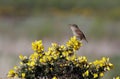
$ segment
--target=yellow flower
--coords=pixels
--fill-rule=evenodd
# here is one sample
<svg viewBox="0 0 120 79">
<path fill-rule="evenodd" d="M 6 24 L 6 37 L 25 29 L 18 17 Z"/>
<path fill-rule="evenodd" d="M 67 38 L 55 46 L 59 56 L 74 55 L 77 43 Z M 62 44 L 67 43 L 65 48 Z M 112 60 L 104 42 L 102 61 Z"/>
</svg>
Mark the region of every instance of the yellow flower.
<svg viewBox="0 0 120 79">
<path fill-rule="evenodd" d="M 55 76 L 51 79 L 57 79 L 57 77 Z"/>
<path fill-rule="evenodd" d="M 47 56 L 51 55 L 51 52 L 49 51 L 44 53 L 46 54 L 44 55 L 49 55 Z"/>
<path fill-rule="evenodd" d="M 76 55 L 71 55 L 73 56 L 68 56 L 65 58 L 69 61 L 75 61 L 76 59 Z"/>
<path fill-rule="evenodd" d="M 16 66 L 14 66 L 14 69 L 17 70 L 19 68 Z"/>
<path fill-rule="evenodd" d="M 54 58 L 56 60 L 58 57 L 58 55 L 54 54 L 53 56 L 53 60 Z"/>
<path fill-rule="evenodd" d="M 68 47 L 73 48 L 74 51 L 78 50 L 82 45 L 81 41 L 77 40 L 76 36 L 75 36 L 71 38 L 66 44 Z"/>
<path fill-rule="evenodd" d="M 104 73 L 100 73 L 100 77 L 103 77 L 104 75 Z"/>
<path fill-rule="evenodd" d="M 58 47 L 58 44 L 56 43 L 52 43 L 52 47 Z"/>
<path fill-rule="evenodd" d="M 43 59 L 40 59 L 39 61 L 40 63 L 44 63 Z"/>
<path fill-rule="evenodd" d="M 25 78 L 25 73 L 22 73 L 22 78 Z"/>
<path fill-rule="evenodd" d="M 107 58 L 103 57 L 101 60 L 97 60 L 92 63 L 97 67 L 95 68 L 103 67 L 104 69 L 104 71 L 108 71 L 113 68 L 113 64 L 109 63 L 109 58 Z"/>
<path fill-rule="evenodd" d="M 74 56 L 71 56 L 71 59 L 72 61 L 76 59 L 76 55 L 72 55 Z"/>
<path fill-rule="evenodd" d="M 39 62 L 42 63 L 46 63 L 47 61 L 51 61 L 52 59 L 52 57 L 51 56 L 47 56 L 45 55 L 41 58 L 40 58 Z"/>
<path fill-rule="evenodd" d="M 70 54 L 66 51 L 61 53 L 63 54 L 62 55 L 65 57 L 66 57 Z"/>
<path fill-rule="evenodd" d="M 44 49 L 42 42 L 42 40 L 38 40 L 40 41 L 36 41 L 32 43 L 32 49 L 37 52 L 38 52 L 38 53 L 43 51 Z"/>
<path fill-rule="evenodd" d="M 78 57 L 78 60 L 81 64 L 83 62 L 87 62 L 87 58 L 84 56 L 80 56 L 82 57 Z"/>
<path fill-rule="evenodd" d="M 99 62 L 100 61 L 96 60 L 92 63 L 95 65 L 99 64 Z"/>
<path fill-rule="evenodd" d="M 65 50 L 67 48 L 63 45 L 61 45 L 59 49 L 60 50 Z"/>
<path fill-rule="evenodd" d="M 48 61 L 51 61 L 52 57 L 51 59 L 51 56 L 47 56 Z"/>
<path fill-rule="evenodd" d="M 83 77 L 88 76 L 89 76 L 89 71 L 87 70 L 83 75 Z"/>
<path fill-rule="evenodd" d="M 15 78 L 18 78 L 18 74 L 16 72 L 15 74 Z"/>
<path fill-rule="evenodd" d="M 14 70 L 10 70 L 8 74 L 8 77 L 13 77 L 13 78 L 17 77 L 24 78 L 29 78 L 38 77 L 33 75 L 37 75 L 35 71 L 36 69 L 44 74 L 50 72 L 54 74 L 50 75 L 54 78 L 51 79 L 58 79 L 59 75 L 56 74 L 59 73 L 60 73 L 64 75 L 69 76 L 69 74 L 63 74 L 65 73 L 66 73 L 66 68 L 68 71 L 69 67 L 74 73 L 72 73 L 80 76 L 80 78 L 91 78 L 95 79 L 98 78 L 103 77 L 105 72 L 111 70 L 113 66 L 113 64 L 109 63 L 109 58 L 104 57 L 100 60 L 97 60 L 93 62 L 87 62 L 87 58 L 84 56 L 77 56 L 75 52 L 75 51 L 79 49 L 82 45 L 81 41 L 77 40 L 78 39 L 74 36 L 66 43 L 66 47 L 65 45 L 59 45 L 55 43 L 52 43 L 52 46 L 48 48 L 48 51 L 46 52 L 44 52 L 44 48 L 41 39 L 40 41 L 36 41 L 32 43 L 32 48 L 34 51 L 35 52 L 28 57 L 30 58 L 27 58 L 27 56 L 20 55 L 19 57 L 21 61 L 20 62 L 20 66 L 16 66 L 15 65 Z M 79 72 L 80 70 L 80 73 L 77 73 L 76 70 L 77 68 Z M 120 79 L 120 77 L 116 77 L 115 79 Z M 41 76 L 38 74 L 41 78 L 42 76 L 41 74 Z M 56 73 L 53 72 L 58 72 Z M 40 68 L 42 69 L 39 69 Z M 59 69 L 56 69 L 57 68 Z"/>
<path fill-rule="evenodd" d="M 103 56 L 102 60 L 97 60 L 92 63 L 95 65 L 99 65 L 101 67 L 105 65 L 107 61 L 108 63 L 109 59 L 104 57 Z"/>
<path fill-rule="evenodd" d="M 23 66 L 23 62 L 19 62 L 21 66 L 22 64 Z"/>
<path fill-rule="evenodd" d="M 50 46 L 48 49 L 49 52 L 52 52 L 53 50 L 52 46 L 51 48 Z"/>
<path fill-rule="evenodd" d="M 50 71 L 53 71 L 53 68 L 50 68 Z"/>
<path fill-rule="evenodd" d="M 109 72 L 110 68 L 108 65 L 106 68 Z"/>
<path fill-rule="evenodd" d="M 29 59 L 32 60 L 37 60 L 38 59 L 40 55 L 38 53 L 34 52 L 34 53 L 30 55 Z"/>
<path fill-rule="evenodd" d="M 94 78 L 97 78 L 98 76 L 99 75 L 95 73 L 94 75 L 93 73 Z"/>
<path fill-rule="evenodd" d="M 118 76 L 115 78 L 113 79 L 120 79 L 120 77 Z"/>
<path fill-rule="evenodd" d="M 24 60 L 27 59 L 27 56 L 19 55 L 20 60 Z"/>
<path fill-rule="evenodd" d="M 41 63 L 46 63 L 47 59 L 46 56 L 43 56 L 40 60 Z"/>
<path fill-rule="evenodd" d="M 31 61 L 27 63 L 28 65 L 34 67 L 35 66 L 35 62 L 33 61 Z"/>
<path fill-rule="evenodd" d="M 14 70 L 10 70 L 8 73 L 7 77 L 10 78 L 15 76 L 15 71 Z"/>
<path fill-rule="evenodd" d="M 113 64 L 109 63 L 108 66 L 111 68 L 113 68 Z"/>
<path fill-rule="evenodd" d="M 24 58 L 24 56 L 23 55 L 19 55 L 19 57 L 22 61 Z"/>
</svg>

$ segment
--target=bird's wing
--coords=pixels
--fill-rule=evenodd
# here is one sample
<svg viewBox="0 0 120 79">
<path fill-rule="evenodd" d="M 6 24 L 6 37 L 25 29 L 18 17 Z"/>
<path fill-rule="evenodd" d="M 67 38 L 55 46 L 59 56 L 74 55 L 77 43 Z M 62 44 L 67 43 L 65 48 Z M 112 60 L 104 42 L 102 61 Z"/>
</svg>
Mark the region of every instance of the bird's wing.
<svg viewBox="0 0 120 79">
<path fill-rule="evenodd" d="M 88 42 L 84 34 L 84 32 L 82 35 L 84 40 L 88 43 Z"/>
<path fill-rule="evenodd" d="M 84 33 L 78 29 L 77 29 L 75 30 L 78 35 L 82 35 Z"/>
<path fill-rule="evenodd" d="M 84 39 L 87 43 L 88 42 L 83 32 L 79 29 L 77 29 L 76 31 L 75 29 L 76 33 L 80 36 L 80 39 Z"/>
</svg>

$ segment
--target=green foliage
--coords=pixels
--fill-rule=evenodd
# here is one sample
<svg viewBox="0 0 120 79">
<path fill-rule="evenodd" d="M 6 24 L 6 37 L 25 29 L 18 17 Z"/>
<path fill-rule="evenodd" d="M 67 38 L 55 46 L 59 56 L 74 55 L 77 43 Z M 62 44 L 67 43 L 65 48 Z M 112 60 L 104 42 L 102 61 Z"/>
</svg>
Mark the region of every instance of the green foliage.
<svg viewBox="0 0 120 79">
<path fill-rule="evenodd" d="M 34 13 L 35 10 L 35 13 L 41 12 L 45 12 L 48 11 L 49 13 L 52 12 L 56 12 L 56 10 L 65 11 L 70 11 L 76 9 L 77 9 L 77 10 L 76 14 L 77 12 L 80 13 L 84 13 L 84 9 L 85 10 L 87 9 L 89 13 L 96 14 L 108 16 L 109 18 L 116 19 L 120 19 L 119 11 L 120 7 L 120 1 L 118 0 L 113 0 L 115 1 L 109 0 L 68 0 L 70 1 L 66 0 L 16 0 L 18 1 L 11 0 L 7 1 L 1 0 L 0 3 L 0 15 L 15 16 L 26 16 Z"/>
<path fill-rule="evenodd" d="M 87 58 L 84 56 L 77 56 L 76 52 L 82 45 L 81 41 L 80 41 L 74 36 L 65 44 L 67 45 L 59 45 L 55 43 L 52 43 L 52 46 L 48 48 L 48 51 L 46 52 L 44 51 L 44 47 L 41 40 L 40 41 L 36 41 L 32 43 L 32 48 L 34 51 L 34 53 L 29 56 L 29 57 L 21 55 L 19 57 L 21 61 L 19 66 L 15 66 L 14 69 L 9 71 L 8 73 L 8 77 L 11 78 L 17 78 L 34 79 L 46 78 L 51 79 L 99 79 L 103 77 L 105 73 L 105 72 L 110 71 L 113 67 L 113 63 L 112 65 L 109 61 L 109 58 L 104 57 L 100 60 L 96 60 L 92 62 L 88 62 Z"/>
</svg>

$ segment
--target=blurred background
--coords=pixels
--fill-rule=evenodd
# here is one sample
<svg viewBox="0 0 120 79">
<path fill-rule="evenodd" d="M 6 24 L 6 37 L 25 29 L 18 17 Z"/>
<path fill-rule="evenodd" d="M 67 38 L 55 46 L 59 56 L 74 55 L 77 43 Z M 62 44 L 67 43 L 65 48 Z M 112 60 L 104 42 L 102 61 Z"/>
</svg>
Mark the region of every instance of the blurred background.
<svg viewBox="0 0 120 79">
<path fill-rule="evenodd" d="M 79 25 L 80 29 L 84 32 L 87 38 L 88 42 L 83 41 L 83 45 L 79 51 L 77 53 L 80 55 L 85 56 L 87 57 L 89 61 L 93 61 L 97 59 L 99 59 L 104 56 L 110 58 L 110 60 L 114 65 L 114 69 L 109 72 L 105 75 L 104 79 L 112 79 L 112 77 L 120 74 L 120 0 L 67 0 L 15 0 L 0 0 L 0 64 L 0 77 L 6 77 L 7 72 L 11 69 L 12 69 L 14 65 L 18 65 L 19 64 L 19 60 L 18 56 L 21 54 L 29 56 L 29 55 L 33 53 L 32 49 L 31 48 L 31 43 L 36 40 L 43 40 L 43 43 L 46 51 L 52 42 L 55 42 L 59 44 L 65 44 L 70 37 L 72 37 L 72 32 L 70 28 L 69 29 L 68 24 L 74 24 L 72 23 Z"/>
</svg>

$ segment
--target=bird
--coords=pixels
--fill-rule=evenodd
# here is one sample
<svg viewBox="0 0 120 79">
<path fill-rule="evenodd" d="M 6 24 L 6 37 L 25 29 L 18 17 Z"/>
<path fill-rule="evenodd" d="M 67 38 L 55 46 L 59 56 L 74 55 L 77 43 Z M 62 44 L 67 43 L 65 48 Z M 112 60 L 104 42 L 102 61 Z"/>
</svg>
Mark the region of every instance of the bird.
<svg viewBox="0 0 120 79">
<path fill-rule="evenodd" d="M 77 37 L 78 39 L 83 40 L 85 40 L 88 44 L 88 42 L 85 35 L 84 34 L 79 28 L 78 25 L 74 24 L 69 24 L 70 27 L 73 33 L 73 35 Z"/>
</svg>

